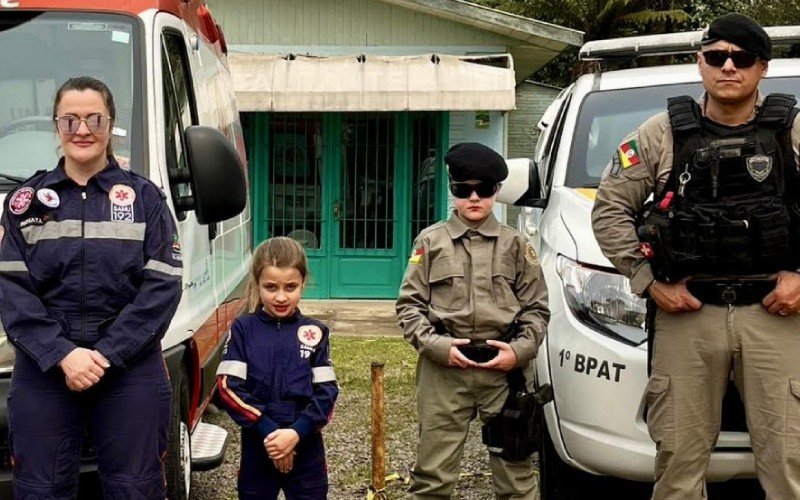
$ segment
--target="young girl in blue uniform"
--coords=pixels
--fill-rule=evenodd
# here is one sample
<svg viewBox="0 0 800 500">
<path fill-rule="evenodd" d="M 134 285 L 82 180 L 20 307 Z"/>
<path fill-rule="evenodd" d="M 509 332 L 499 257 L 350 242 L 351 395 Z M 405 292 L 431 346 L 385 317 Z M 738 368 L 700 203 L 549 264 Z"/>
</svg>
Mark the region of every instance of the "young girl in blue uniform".
<svg viewBox="0 0 800 500">
<path fill-rule="evenodd" d="M 338 387 L 329 354 L 329 330 L 321 321 L 301 315 L 298 307 L 308 270 L 306 257 L 300 244 L 287 237 L 275 237 L 264 242 L 256 249 L 247 289 L 248 312 L 234 321 L 217 373 L 220 396 L 229 414 L 241 427 L 241 458 L 238 485 L 239 498 L 245 500 L 275 499 L 281 489 L 288 500 L 314 500 L 327 498 L 328 484 L 326 460 L 321 430 L 329 421 L 338 393 Z"/>
</svg>

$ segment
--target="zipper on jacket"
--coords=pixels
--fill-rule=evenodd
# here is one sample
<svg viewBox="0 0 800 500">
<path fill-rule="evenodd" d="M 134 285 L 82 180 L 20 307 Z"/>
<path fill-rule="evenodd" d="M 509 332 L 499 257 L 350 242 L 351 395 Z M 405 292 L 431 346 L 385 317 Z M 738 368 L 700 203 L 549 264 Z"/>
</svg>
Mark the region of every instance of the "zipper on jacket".
<svg viewBox="0 0 800 500">
<path fill-rule="evenodd" d="M 82 207 L 81 232 L 81 334 L 80 339 L 82 344 L 85 339 L 86 308 L 85 299 L 85 236 L 86 208 L 86 202 L 87 196 L 85 188 L 81 191 Z"/>
</svg>

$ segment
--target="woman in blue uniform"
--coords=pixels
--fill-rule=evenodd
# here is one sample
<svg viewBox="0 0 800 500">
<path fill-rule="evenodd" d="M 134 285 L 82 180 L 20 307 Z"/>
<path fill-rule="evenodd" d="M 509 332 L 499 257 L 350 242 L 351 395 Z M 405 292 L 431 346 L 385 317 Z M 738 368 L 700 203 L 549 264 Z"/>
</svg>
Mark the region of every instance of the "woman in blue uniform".
<svg viewBox="0 0 800 500">
<path fill-rule="evenodd" d="M 170 387 L 159 345 L 181 297 L 181 262 L 173 243 L 178 237 L 162 191 L 147 179 L 120 168 L 112 155 L 111 138 L 115 116 L 114 98 L 105 84 L 88 76 L 69 79 L 56 93 L 53 115 L 63 155 L 55 169 L 38 173 L 7 196 L 1 223 L 4 234 L 0 246 L 0 317 L 16 353 L 9 398 L 9 422 L 15 498 L 75 498 L 84 429 L 91 428 L 105 498 L 162 499 L 166 496 L 162 458 L 166 448 L 170 409 Z"/>
<path fill-rule="evenodd" d="M 290 238 L 278 237 L 267 240 L 256 249 L 248 285 L 249 313 L 235 320 L 217 373 L 221 398 L 231 416 L 242 428 L 241 445 L 242 449 L 238 487 L 240 500 L 275 500 L 282 489 L 288 500 L 319 500 L 327 498 L 328 482 L 324 447 L 320 431 L 330 418 L 339 391 L 329 357 L 328 328 L 321 322 L 302 315 L 297 308 L 307 276 L 307 260 L 300 244 Z"/>
</svg>

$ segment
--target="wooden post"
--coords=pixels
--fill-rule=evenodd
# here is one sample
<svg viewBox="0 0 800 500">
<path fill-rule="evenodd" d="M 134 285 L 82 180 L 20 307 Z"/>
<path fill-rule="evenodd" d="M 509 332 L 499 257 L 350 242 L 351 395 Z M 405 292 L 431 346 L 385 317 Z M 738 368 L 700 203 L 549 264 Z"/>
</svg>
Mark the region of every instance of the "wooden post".
<svg viewBox="0 0 800 500">
<path fill-rule="evenodd" d="M 385 426 L 384 363 L 371 362 L 371 417 L 372 451 L 372 488 L 379 498 L 385 498 L 386 474 Z"/>
</svg>

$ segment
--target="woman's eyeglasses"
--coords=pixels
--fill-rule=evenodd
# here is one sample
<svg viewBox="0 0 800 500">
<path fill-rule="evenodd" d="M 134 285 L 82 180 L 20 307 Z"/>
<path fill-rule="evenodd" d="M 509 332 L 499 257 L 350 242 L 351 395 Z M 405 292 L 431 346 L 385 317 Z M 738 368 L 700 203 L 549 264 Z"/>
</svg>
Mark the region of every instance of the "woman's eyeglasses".
<svg viewBox="0 0 800 500">
<path fill-rule="evenodd" d="M 723 67 L 729 57 L 735 66 L 740 69 L 744 69 L 752 67 L 758 59 L 758 54 L 751 52 L 743 51 L 706 50 L 708 51 L 702 51 L 703 56 L 707 64 L 714 67 Z"/>
<path fill-rule="evenodd" d="M 475 192 L 479 198 L 487 198 L 493 196 L 497 191 L 499 187 L 498 183 L 483 181 L 478 183 L 452 182 L 449 185 L 450 191 L 456 198 L 467 199 Z"/>
<path fill-rule="evenodd" d="M 74 134 L 78 132 L 81 123 L 84 122 L 91 133 L 95 133 L 105 131 L 107 128 L 109 123 L 110 117 L 99 114 L 91 114 L 83 118 L 73 115 L 65 115 L 55 118 L 58 127 L 63 133 Z"/>
</svg>

